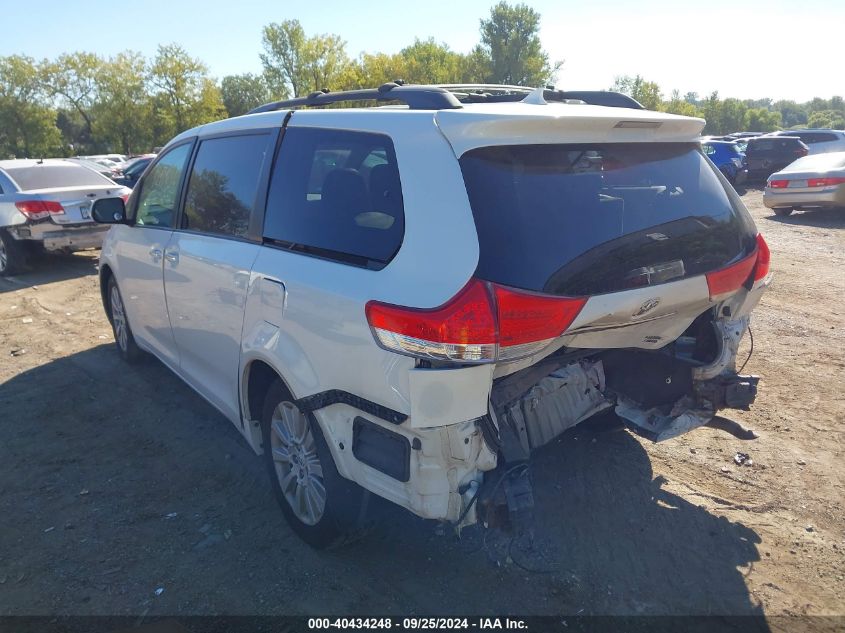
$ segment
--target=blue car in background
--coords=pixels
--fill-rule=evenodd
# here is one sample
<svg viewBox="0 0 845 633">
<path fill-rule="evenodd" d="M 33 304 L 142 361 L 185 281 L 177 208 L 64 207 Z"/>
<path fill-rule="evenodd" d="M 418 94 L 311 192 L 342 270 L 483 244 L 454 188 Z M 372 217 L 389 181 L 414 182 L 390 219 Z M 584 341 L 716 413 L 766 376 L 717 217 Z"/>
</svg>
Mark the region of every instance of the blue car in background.
<svg viewBox="0 0 845 633">
<path fill-rule="evenodd" d="M 735 142 L 711 140 L 701 141 L 701 149 L 707 156 L 725 176 L 732 185 L 742 184 L 748 178 L 748 171 L 746 158 Z"/>
</svg>

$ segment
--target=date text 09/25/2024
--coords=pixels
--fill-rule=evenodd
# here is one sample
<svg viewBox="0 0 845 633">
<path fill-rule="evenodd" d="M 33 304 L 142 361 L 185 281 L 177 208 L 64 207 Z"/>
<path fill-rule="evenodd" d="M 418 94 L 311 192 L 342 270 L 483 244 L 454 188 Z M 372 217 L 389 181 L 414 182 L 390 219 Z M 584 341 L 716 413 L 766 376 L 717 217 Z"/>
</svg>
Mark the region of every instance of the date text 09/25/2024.
<svg viewBox="0 0 845 633">
<path fill-rule="evenodd" d="M 388 630 L 392 629 L 403 630 L 442 630 L 446 629 L 467 630 L 527 630 L 527 625 L 525 621 L 517 618 L 500 618 L 492 617 L 470 618 L 445 618 L 407 617 L 402 619 L 386 617 L 377 618 L 309 618 L 308 623 L 308 630 L 343 630 L 376 629 Z"/>
</svg>

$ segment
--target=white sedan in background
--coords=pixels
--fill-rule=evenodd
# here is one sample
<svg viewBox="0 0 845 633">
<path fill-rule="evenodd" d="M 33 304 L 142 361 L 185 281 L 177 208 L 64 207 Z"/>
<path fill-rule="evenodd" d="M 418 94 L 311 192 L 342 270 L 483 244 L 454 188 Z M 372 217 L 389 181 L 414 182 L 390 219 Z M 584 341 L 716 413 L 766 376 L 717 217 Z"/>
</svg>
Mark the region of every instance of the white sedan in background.
<svg viewBox="0 0 845 633">
<path fill-rule="evenodd" d="M 44 159 L 40 160 L 19 159 L 0 161 L 0 275 L 9 275 L 22 271 L 30 255 L 40 250 L 55 251 L 70 251 L 101 246 L 107 228 L 97 224 L 91 219 L 91 207 L 96 199 L 112 197 L 128 198 L 131 190 L 116 183 L 75 161 L 59 159 Z"/>
<path fill-rule="evenodd" d="M 782 170 L 772 174 L 768 179 L 764 191 L 763 198 L 765 206 L 772 209 L 778 216 L 787 216 L 797 209 L 845 207 L 845 152 L 833 152 L 806 156 L 798 159 Z"/>
</svg>

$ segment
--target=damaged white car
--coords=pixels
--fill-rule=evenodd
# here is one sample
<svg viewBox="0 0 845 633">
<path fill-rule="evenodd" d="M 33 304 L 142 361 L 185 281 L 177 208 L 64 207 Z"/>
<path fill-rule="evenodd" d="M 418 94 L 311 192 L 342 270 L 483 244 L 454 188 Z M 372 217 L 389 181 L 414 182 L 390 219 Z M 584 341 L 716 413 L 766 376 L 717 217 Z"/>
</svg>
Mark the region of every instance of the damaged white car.
<svg viewBox="0 0 845 633">
<path fill-rule="evenodd" d="M 293 529 L 314 547 L 335 544 L 366 519 L 367 494 L 375 493 L 423 517 L 465 525 L 478 521 L 483 510 L 505 505 L 516 522 L 532 514 L 533 498 L 527 464 L 535 450 L 599 411 L 612 409 L 634 430 L 658 442 L 707 424 L 721 408 L 748 408 L 756 397 L 757 378 L 736 373 L 736 354 L 753 309 L 770 280 L 768 248 L 733 189 L 699 149 L 700 119 L 647 111 L 623 95 L 496 86 L 413 86 L 386 84 L 378 89 L 313 95 L 263 106 L 255 113 L 186 131 L 164 148 L 125 204 L 119 198 L 95 202 L 94 219 L 115 225 L 104 242 L 101 260 L 102 296 L 121 354 L 131 361 L 142 350 L 154 354 L 230 419 L 257 453 L 264 455 L 277 497 Z M 366 100 L 387 107 L 315 109 L 322 105 Z"/>
</svg>

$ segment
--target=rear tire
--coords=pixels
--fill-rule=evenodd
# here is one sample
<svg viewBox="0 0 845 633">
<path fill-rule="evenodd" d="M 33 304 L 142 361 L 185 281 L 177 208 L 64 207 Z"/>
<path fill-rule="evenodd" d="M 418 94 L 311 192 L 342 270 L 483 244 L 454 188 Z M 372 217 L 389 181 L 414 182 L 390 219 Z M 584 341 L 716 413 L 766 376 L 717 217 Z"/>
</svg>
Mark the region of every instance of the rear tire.
<svg viewBox="0 0 845 633">
<path fill-rule="evenodd" d="M 790 207 L 781 207 L 772 209 L 777 216 L 785 217 L 788 216 L 792 213 L 794 209 Z"/>
<path fill-rule="evenodd" d="M 261 419 L 265 462 L 273 491 L 287 521 L 300 538 L 316 549 L 335 547 L 363 536 L 362 522 L 364 505 L 369 494 L 356 484 L 342 477 L 337 471 L 332 456 L 317 422 L 312 414 L 303 412 L 296 406 L 291 395 L 281 381 L 276 381 L 269 388 L 265 398 Z"/>
<path fill-rule="evenodd" d="M 113 330 L 116 345 L 121 356 L 126 362 L 131 364 L 137 362 L 143 354 L 135 341 L 128 319 L 122 297 L 114 277 L 110 275 L 107 286 L 107 296 L 109 315 Z"/>
<path fill-rule="evenodd" d="M 27 250 L 21 242 L 13 238 L 6 229 L 0 229 L 0 276 L 8 276 L 17 274 L 25 270 L 28 262 L 28 254 Z"/>
</svg>

